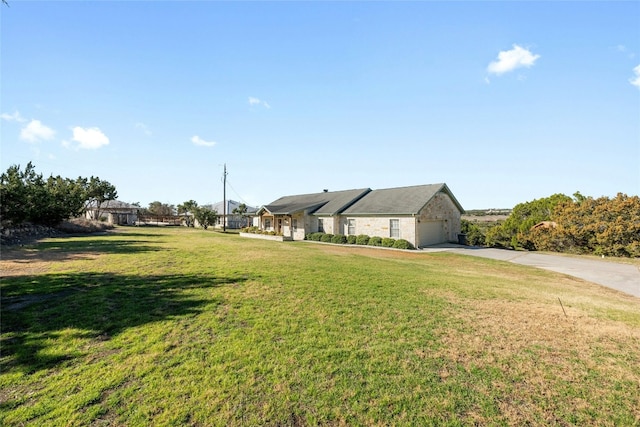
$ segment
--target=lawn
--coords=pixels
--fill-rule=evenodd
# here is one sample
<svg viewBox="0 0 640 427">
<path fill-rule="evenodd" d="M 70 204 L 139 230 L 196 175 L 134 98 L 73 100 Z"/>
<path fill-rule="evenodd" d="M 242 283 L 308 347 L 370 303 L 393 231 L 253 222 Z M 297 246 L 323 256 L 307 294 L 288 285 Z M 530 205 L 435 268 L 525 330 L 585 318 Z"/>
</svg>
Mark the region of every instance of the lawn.
<svg viewBox="0 0 640 427">
<path fill-rule="evenodd" d="M 640 299 L 566 276 L 498 261 L 440 253 L 423 253 L 300 242 L 283 243 L 241 238 L 236 235 L 181 228 L 120 228 L 108 235 L 49 239 L 25 248 L 2 248 L 2 333 L 0 365 L 0 425 L 254 426 L 375 425 L 640 425 Z"/>
</svg>

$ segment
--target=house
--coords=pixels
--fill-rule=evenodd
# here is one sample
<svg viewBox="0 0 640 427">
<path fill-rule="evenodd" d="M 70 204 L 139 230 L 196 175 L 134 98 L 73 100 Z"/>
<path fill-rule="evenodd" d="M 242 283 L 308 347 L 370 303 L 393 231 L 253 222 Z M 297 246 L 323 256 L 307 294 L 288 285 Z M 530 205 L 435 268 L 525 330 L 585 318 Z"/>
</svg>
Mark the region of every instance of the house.
<svg viewBox="0 0 640 427">
<path fill-rule="evenodd" d="M 218 217 L 214 226 L 218 228 L 222 228 L 224 219 L 226 228 L 233 229 L 239 229 L 250 225 L 253 217 L 258 209 L 251 206 L 245 205 L 247 209 L 245 213 L 241 215 L 233 212 L 240 207 L 241 203 L 233 200 L 226 200 L 226 211 L 225 208 L 225 202 L 221 201 L 210 206 L 211 209 L 217 212 Z M 223 213 L 226 213 L 223 219 Z"/>
<path fill-rule="evenodd" d="M 138 220 L 138 212 L 141 207 L 116 200 L 108 200 L 99 205 L 93 204 L 87 207 L 85 212 L 85 216 L 87 219 L 102 220 L 110 224 L 123 225 L 134 225 Z"/>
<path fill-rule="evenodd" d="M 371 236 L 388 237 L 407 240 L 417 247 L 422 247 L 447 242 L 457 242 L 461 227 L 461 216 L 465 211 L 445 183 L 403 187 L 376 190 L 360 189 L 332 192 L 327 191 L 312 194 L 283 197 L 259 209 L 254 224 L 263 230 L 276 232 L 291 240 L 303 240 L 306 234 L 313 232 L 323 232 L 333 234 L 355 235 L 364 234 Z"/>
</svg>

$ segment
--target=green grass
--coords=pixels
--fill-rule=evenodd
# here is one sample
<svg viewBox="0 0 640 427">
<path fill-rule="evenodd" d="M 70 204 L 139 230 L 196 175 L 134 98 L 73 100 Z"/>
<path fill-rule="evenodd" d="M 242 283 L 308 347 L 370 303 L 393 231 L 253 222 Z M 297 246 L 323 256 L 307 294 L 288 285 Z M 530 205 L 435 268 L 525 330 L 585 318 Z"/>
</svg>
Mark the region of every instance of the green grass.
<svg viewBox="0 0 640 427">
<path fill-rule="evenodd" d="M 278 243 L 192 229 L 120 228 L 117 233 L 101 236 L 49 239 L 26 249 L 3 251 L 2 294 L 2 354 L 0 360 L 0 425 L 280 425 L 630 425 L 640 425 L 640 300 L 568 277 L 513 264 L 446 254 L 407 253 L 369 248 L 351 248 L 300 242 Z M 558 304 L 561 298 L 568 316 Z"/>
</svg>

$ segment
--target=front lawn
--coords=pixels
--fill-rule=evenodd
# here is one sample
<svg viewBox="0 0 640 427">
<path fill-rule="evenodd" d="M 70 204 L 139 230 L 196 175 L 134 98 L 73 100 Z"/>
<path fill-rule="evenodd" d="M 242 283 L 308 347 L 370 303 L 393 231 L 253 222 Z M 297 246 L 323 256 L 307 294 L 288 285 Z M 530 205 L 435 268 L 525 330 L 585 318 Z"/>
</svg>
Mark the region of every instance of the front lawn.
<svg viewBox="0 0 640 427">
<path fill-rule="evenodd" d="M 2 353 L 0 359 L 0 425 L 176 425 L 211 426 L 414 425 L 636 425 L 640 423 L 640 300 L 573 278 L 523 266 L 444 253 L 413 253 L 297 242 L 274 242 L 241 238 L 236 235 L 181 228 L 119 228 L 109 235 L 49 239 L 25 248 L 2 248 Z"/>
</svg>

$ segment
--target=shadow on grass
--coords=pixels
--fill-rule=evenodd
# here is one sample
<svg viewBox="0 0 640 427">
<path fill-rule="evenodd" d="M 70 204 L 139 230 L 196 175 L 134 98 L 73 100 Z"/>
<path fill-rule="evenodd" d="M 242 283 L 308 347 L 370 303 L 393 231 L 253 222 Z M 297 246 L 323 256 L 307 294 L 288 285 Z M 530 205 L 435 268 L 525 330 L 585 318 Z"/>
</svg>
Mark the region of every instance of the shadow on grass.
<svg viewBox="0 0 640 427">
<path fill-rule="evenodd" d="M 221 297 L 211 296 L 198 299 L 189 289 L 213 288 L 245 281 L 246 277 L 226 277 L 167 275 L 148 276 L 84 273 L 11 277 L 2 279 L 2 330 L 0 372 L 8 372 L 16 369 L 27 373 L 52 368 L 64 361 L 79 356 L 73 350 L 61 351 L 60 340 L 76 338 L 72 337 L 59 338 L 61 334 L 69 334 L 69 329 L 77 330 L 79 337 L 105 341 L 127 329 L 165 319 L 198 314 L 206 305 L 223 303 Z M 52 352 L 52 345 L 57 343 L 57 348 Z"/>
<path fill-rule="evenodd" d="M 78 260 L 87 258 L 91 255 L 102 254 L 133 254 L 145 252 L 154 252 L 168 250 L 154 245 L 161 242 L 154 240 L 134 240 L 93 237 L 88 237 L 63 239 L 59 238 L 53 241 L 39 242 L 31 248 L 13 247 L 3 248 L 2 257 L 3 260 L 12 261 L 20 263 L 28 263 L 34 261 L 62 261 L 70 259 Z"/>
</svg>

